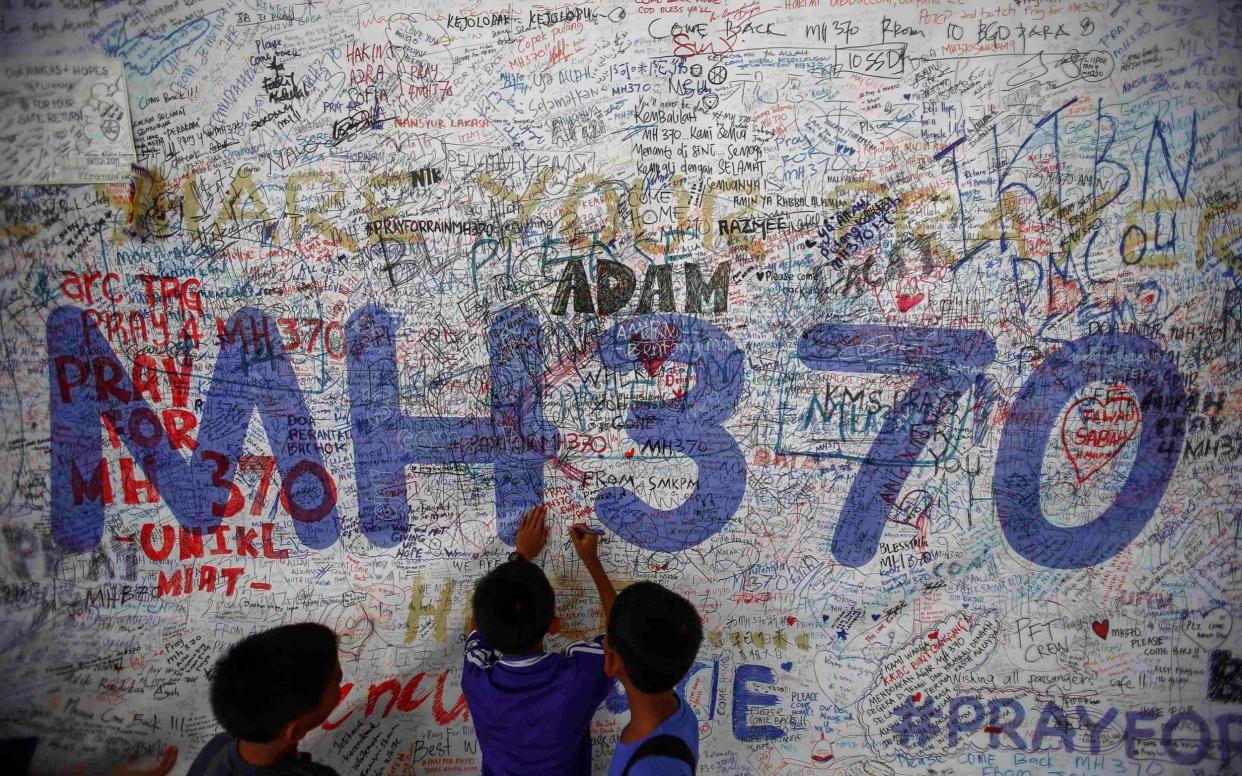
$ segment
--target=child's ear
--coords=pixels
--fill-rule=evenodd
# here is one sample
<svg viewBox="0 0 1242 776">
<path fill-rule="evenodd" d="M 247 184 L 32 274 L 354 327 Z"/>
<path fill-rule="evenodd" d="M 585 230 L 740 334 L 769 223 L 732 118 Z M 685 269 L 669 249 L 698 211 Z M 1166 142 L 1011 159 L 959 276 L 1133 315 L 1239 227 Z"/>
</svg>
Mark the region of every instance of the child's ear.
<svg viewBox="0 0 1242 776">
<path fill-rule="evenodd" d="M 562 622 L 559 617 L 554 615 L 548 627 L 548 635 L 555 635 L 561 632 L 562 626 Z"/>
<path fill-rule="evenodd" d="M 310 730 L 307 724 L 308 720 L 308 715 L 302 715 L 288 722 L 282 732 L 282 736 L 287 742 L 298 743 Z"/>
<path fill-rule="evenodd" d="M 615 652 L 609 649 L 605 648 L 604 653 L 604 670 L 607 677 L 611 679 L 620 679 L 624 673 L 624 666 L 619 657 Z"/>
</svg>

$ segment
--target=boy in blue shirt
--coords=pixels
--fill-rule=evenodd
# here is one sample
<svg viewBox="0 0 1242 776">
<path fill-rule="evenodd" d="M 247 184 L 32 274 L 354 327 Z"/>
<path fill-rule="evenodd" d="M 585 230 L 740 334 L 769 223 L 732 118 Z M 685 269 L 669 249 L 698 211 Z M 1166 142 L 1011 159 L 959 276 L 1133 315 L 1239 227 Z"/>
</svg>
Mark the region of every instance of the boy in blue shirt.
<svg viewBox="0 0 1242 776">
<path fill-rule="evenodd" d="M 571 643 L 559 654 L 543 651 L 544 635 L 559 633 L 561 622 L 555 614 L 555 595 L 543 571 L 532 562 L 546 544 L 545 507 L 541 503 L 523 517 L 510 558 L 479 581 L 472 600 L 475 629 L 466 641 L 462 685 L 482 752 L 484 776 L 588 776 L 591 772 L 590 721 L 608 691 L 609 679 L 604 670 L 603 637 Z M 595 553 L 597 537 L 574 526 L 569 535 L 597 585 L 606 618 L 616 594 Z"/>
<path fill-rule="evenodd" d="M 622 732 L 609 768 L 609 776 L 685 776 L 696 772 L 698 757 L 698 722 L 695 714 L 675 689 L 693 664 L 702 640 L 702 625 L 698 613 L 686 599 L 654 582 L 640 582 L 626 588 L 616 599 L 609 616 L 605 648 L 604 666 L 609 677 L 618 679 L 625 688 L 630 706 L 630 721 Z"/>
<path fill-rule="evenodd" d="M 337 776 L 335 769 L 310 761 L 309 756 L 298 751 L 298 745 L 305 735 L 321 725 L 340 701 L 341 669 L 335 632 L 314 622 L 282 626 L 252 635 L 235 644 L 216 662 L 210 685 L 210 704 L 216 718 L 225 731 L 208 742 L 190 766 L 189 776 Z"/>
</svg>

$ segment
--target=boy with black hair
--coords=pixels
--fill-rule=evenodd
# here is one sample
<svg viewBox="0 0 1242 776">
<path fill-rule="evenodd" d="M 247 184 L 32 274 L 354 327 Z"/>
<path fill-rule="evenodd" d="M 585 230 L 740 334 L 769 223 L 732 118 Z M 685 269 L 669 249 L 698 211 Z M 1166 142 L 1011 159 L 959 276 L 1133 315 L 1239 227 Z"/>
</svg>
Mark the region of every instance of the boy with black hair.
<svg viewBox="0 0 1242 776">
<path fill-rule="evenodd" d="M 313 622 L 279 627 L 250 636 L 233 645 L 216 663 L 210 686 L 210 701 L 213 713 L 225 732 L 216 736 L 203 749 L 190 767 L 189 776 L 338 776 L 334 769 L 310 762 L 309 755 L 298 753 L 298 744 L 306 734 L 323 723 L 339 701 L 342 672 L 338 657 L 337 638 L 333 630 Z"/>
<path fill-rule="evenodd" d="M 555 595 L 543 571 L 533 563 L 546 542 L 545 505 L 539 504 L 523 516 L 509 560 L 480 579 L 472 600 L 474 629 L 466 641 L 462 685 L 483 757 L 483 776 L 588 776 L 591 772 L 590 720 L 608 692 L 609 680 L 604 671 L 602 636 L 569 644 L 560 654 L 544 652 L 544 635 L 559 633 L 561 623 L 555 612 Z M 599 590 L 605 619 L 617 594 L 594 553 L 593 561 L 582 557 Z M 574 526 L 569 530 L 581 557 L 586 526 Z"/>
<path fill-rule="evenodd" d="M 608 620 L 604 665 L 608 676 L 619 680 L 625 688 L 630 707 L 630 721 L 622 732 L 609 767 L 609 776 L 682 776 L 696 773 L 698 754 L 698 722 L 695 714 L 675 689 L 693 664 L 702 640 L 701 620 L 693 605 L 683 597 L 655 583 L 640 582 L 626 588 L 617 596 Z"/>
</svg>

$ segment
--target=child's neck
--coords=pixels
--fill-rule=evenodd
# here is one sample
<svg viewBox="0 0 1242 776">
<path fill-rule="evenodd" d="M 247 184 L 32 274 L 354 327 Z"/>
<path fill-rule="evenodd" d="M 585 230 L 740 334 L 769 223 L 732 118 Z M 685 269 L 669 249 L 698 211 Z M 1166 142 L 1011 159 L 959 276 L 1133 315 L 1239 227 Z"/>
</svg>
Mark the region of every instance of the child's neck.
<svg viewBox="0 0 1242 776">
<path fill-rule="evenodd" d="M 633 743 L 649 735 L 677 711 L 680 701 L 676 693 L 672 690 L 661 693 L 651 694 L 643 693 L 628 685 L 626 689 L 630 707 L 630 720 L 620 737 L 623 743 Z"/>
<path fill-rule="evenodd" d="M 522 658 L 534 656 L 545 652 L 545 643 L 542 639 L 537 645 L 530 649 L 517 653 L 502 653 L 504 657 L 513 658 Z"/>
<path fill-rule="evenodd" d="M 239 752 L 243 760 L 247 763 L 254 766 L 271 766 L 285 761 L 295 756 L 297 751 L 297 741 L 289 742 L 280 740 L 269 742 L 254 742 L 239 740 L 238 745 Z"/>
</svg>

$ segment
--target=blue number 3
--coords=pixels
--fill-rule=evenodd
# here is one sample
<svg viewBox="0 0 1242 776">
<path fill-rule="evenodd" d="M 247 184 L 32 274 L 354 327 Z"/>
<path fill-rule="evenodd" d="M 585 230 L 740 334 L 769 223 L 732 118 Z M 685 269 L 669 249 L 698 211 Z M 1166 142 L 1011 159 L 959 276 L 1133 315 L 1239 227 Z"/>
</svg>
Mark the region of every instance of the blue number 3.
<svg viewBox="0 0 1242 776">
<path fill-rule="evenodd" d="M 693 385 L 682 397 L 667 401 L 635 401 L 628 412 L 629 435 L 640 444 L 654 444 L 684 453 L 698 466 L 698 484 L 684 503 L 670 510 L 656 510 L 627 488 L 608 487 L 597 496 L 595 507 L 600 520 L 623 539 L 644 549 L 674 552 L 697 545 L 722 530 L 739 506 L 746 488 L 746 464 L 737 442 L 721 425 L 733 414 L 742 391 L 744 359 L 742 352 L 728 335 L 703 320 L 683 315 L 649 315 L 624 320 L 608 330 L 600 340 L 600 358 L 606 369 L 623 372 L 645 369 L 651 376 L 664 361 L 686 364 L 693 372 Z"/>
</svg>

